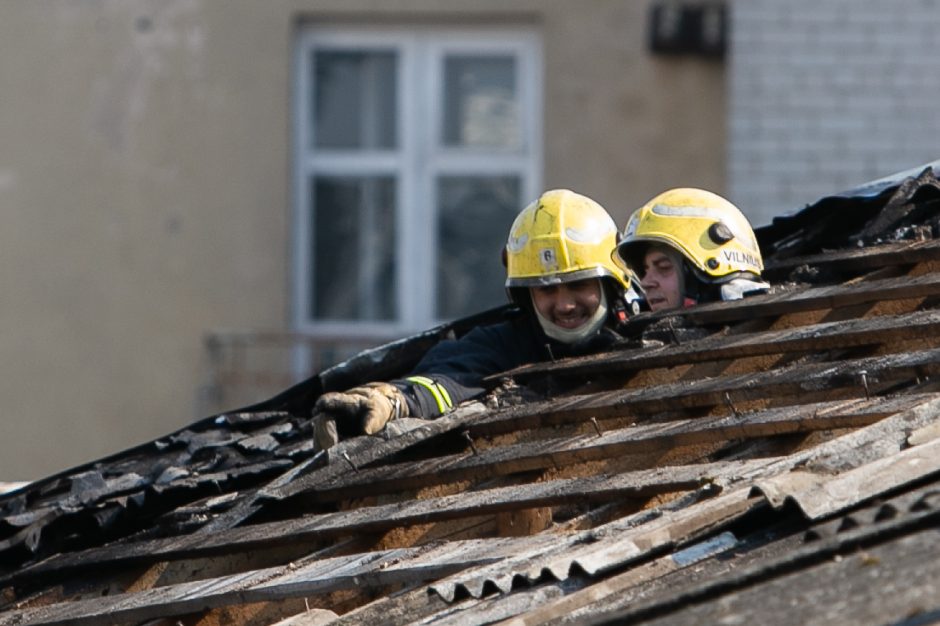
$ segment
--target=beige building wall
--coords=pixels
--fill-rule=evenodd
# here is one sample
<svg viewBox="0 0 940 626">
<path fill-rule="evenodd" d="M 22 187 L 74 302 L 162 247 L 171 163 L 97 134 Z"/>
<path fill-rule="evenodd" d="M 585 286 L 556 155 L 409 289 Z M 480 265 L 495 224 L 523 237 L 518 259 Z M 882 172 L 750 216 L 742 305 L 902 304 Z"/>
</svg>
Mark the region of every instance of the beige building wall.
<svg viewBox="0 0 940 626">
<path fill-rule="evenodd" d="M 491 24 L 533 23 L 542 35 L 544 59 L 544 186 L 572 186 L 600 200 L 622 222 L 630 210 L 668 186 L 697 185 L 724 191 L 724 68 L 720 62 L 652 56 L 646 46 L 647 2 L 628 0 L 297 0 L 289 1 L 225 0 L 0 0 L 0 270 L 0 480 L 30 480 L 158 437 L 199 418 L 207 379 L 204 337 L 212 329 L 290 330 L 292 41 L 302 21 Z"/>
</svg>

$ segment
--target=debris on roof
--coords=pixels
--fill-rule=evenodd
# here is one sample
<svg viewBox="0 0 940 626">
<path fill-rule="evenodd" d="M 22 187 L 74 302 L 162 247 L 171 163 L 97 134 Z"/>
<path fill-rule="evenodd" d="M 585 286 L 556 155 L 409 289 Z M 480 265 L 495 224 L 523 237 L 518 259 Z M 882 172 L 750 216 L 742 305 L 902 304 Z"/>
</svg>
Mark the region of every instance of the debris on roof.
<svg viewBox="0 0 940 626">
<path fill-rule="evenodd" d="M 134 623 L 164 618 L 202 624 L 411 624 L 768 623 L 926 623 L 940 616 L 940 548 L 935 547 L 940 469 L 940 184 L 933 165 L 824 199 L 758 231 L 771 293 L 677 311 L 639 314 L 629 322 L 628 342 L 607 353 L 529 365 L 491 377 L 489 395 L 433 421 L 407 420 L 382 436 L 350 439 L 325 452 L 314 451 L 308 412 L 320 393 L 403 374 L 435 341 L 499 319 L 506 310 L 490 311 L 363 354 L 258 405 L 205 419 L 164 438 L 0 494 L 0 625 Z"/>
</svg>

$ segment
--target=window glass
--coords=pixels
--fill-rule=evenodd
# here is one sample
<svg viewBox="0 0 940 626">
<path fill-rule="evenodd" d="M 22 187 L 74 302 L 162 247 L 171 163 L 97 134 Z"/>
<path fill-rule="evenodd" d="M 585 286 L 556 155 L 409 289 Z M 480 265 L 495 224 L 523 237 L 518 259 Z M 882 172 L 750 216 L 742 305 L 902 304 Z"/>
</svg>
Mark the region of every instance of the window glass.
<svg viewBox="0 0 940 626">
<path fill-rule="evenodd" d="M 394 320 L 396 315 L 395 240 L 395 180 L 391 177 L 338 177 L 318 176 L 311 183 L 314 202 L 312 225 L 313 257 L 312 313 L 314 318 L 322 320 Z"/>
<path fill-rule="evenodd" d="M 478 56 L 448 55 L 444 61 L 443 144 L 450 147 L 479 147 L 512 149 L 521 147 L 520 109 L 515 78 L 515 59 L 511 56 Z"/>
<path fill-rule="evenodd" d="M 314 147 L 324 149 L 387 149 L 396 147 L 396 66 L 397 60 L 394 52 L 363 51 L 319 51 L 314 53 L 314 77 L 315 93 L 313 119 Z"/>
<path fill-rule="evenodd" d="M 454 318 L 505 303 L 505 272 L 501 259 L 501 251 L 513 220 L 520 209 L 521 180 L 516 176 L 445 176 L 438 179 L 438 223 L 437 242 L 438 246 L 437 299 L 437 317 L 441 319 Z"/>
<path fill-rule="evenodd" d="M 475 26 L 307 24 L 298 31 L 294 74 L 297 99 L 295 107 L 294 256 L 292 311 L 295 329 L 321 337 L 389 340 L 505 302 L 505 274 L 499 255 L 512 220 L 526 201 L 536 196 L 540 186 L 541 148 L 541 66 L 539 38 L 535 29 Z"/>
</svg>

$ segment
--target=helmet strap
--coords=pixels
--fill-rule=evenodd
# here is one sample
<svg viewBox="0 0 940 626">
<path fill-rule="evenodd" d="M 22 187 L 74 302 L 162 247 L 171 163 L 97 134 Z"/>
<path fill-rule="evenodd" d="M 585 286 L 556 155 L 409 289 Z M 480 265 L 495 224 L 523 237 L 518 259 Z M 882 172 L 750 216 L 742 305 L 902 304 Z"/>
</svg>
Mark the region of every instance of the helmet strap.
<svg viewBox="0 0 940 626">
<path fill-rule="evenodd" d="M 687 259 L 683 258 L 683 266 L 682 287 L 680 292 L 684 299 L 688 299 L 693 301 L 693 303 L 701 303 L 712 302 L 721 300 L 720 291 L 720 285 L 715 282 L 704 277 Z"/>
<path fill-rule="evenodd" d="M 607 292 L 607 302 L 609 309 L 609 317 L 612 319 L 615 326 L 626 322 L 629 316 L 628 311 L 628 305 L 626 296 L 627 292 L 623 288 L 612 279 L 606 277 L 602 279 L 602 290 Z"/>
<path fill-rule="evenodd" d="M 600 291 L 600 299 L 597 309 L 590 319 L 579 327 L 572 329 L 563 328 L 555 324 L 542 315 L 534 305 L 534 300 L 532 306 L 542 330 L 550 338 L 565 344 L 576 344 L 592 337 L 605 323 L 608 312 L 607 300 L 605 291 L 602 287 Z"/>
</svg>

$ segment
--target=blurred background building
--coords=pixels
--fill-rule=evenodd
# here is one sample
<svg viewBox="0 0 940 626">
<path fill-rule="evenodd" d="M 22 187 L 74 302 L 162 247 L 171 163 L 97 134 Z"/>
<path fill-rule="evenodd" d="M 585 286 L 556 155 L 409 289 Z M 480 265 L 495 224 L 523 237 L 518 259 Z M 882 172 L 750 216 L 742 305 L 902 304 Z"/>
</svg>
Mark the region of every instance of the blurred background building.
<svg viewBox="0 0 940 626">
<path fill-rule="evenodd" d="M 731 197 L 758 226 L 823 195 L 938 158 L 940 77 L 931 68 L 939 48 L 940 4 L 935 0 L 684 0 L 33 0 L 0 2 L 0 294 L 0 481 L 32 479 L 162 435 L 200 417 L 260 400 L 363 348 L 504 302 L 499 250 L 514 214 L 544 188 L 569 187 L 601 201 L 620 223 L 648 198 L 671 186 L 701 186 Z"/>
</svg>

